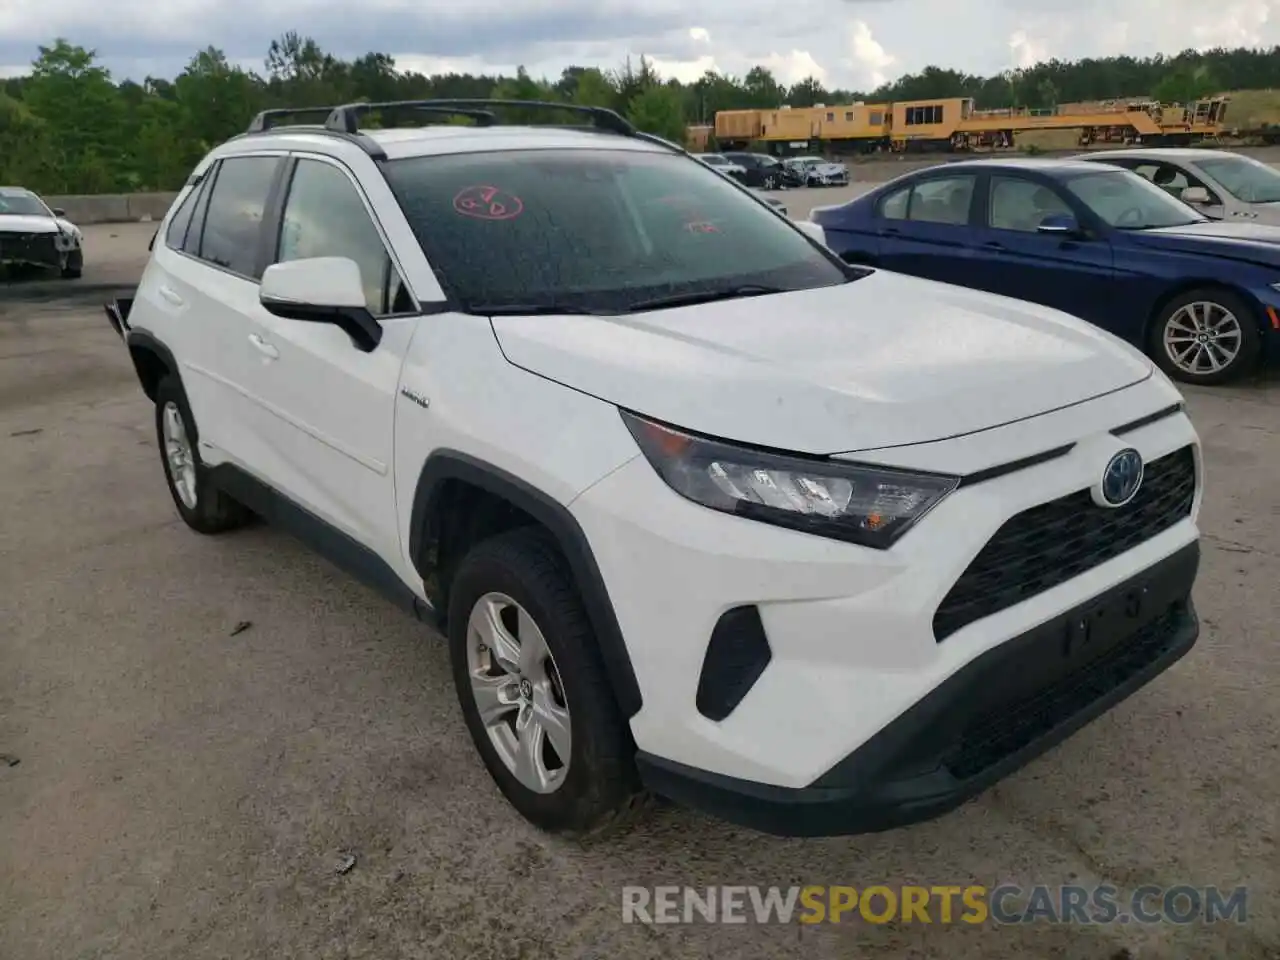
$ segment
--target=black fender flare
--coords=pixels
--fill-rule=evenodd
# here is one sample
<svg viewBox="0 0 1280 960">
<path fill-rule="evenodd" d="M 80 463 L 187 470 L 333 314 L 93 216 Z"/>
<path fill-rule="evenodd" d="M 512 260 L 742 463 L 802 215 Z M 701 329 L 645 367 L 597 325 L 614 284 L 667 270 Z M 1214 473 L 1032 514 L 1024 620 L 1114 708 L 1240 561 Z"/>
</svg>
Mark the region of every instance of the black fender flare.
<svg viewBox="0 0 1280 960">
<path fill-rule="evenodd" d="M 640 689 L 608 591 L 585 533 L 572 514 L 565 506 L 523 480 L 489 463 L 456 450 L 440 449 L 430 454 L 422 469 L 413 500 L 409 536 L 410 559 L 420 574 L 427 575 L 425 557 L 431 537 L 429 525 L 446 482 L 452 480 L 464 482 L 506 500 L 533 518 L 551 533 L 570 567 L 596 637 L 604 665 L 618 706 L 628 719 L 638 712 L 642 704 Z"/>
<path fill-rule="evenodd" d="M 150 400 L 154 401 L 155 383 L 149 382 L 148 372 L 139 364 L 137 350 L 152 352 L 164 363 L 172 375 L 181 379 L 177 361 L 169 348 L 148 331 L 139 329 L 129 329 L 125 336 L 125 342 L 129 350 L 130 356 L 143 389 Z"/>
</svg>

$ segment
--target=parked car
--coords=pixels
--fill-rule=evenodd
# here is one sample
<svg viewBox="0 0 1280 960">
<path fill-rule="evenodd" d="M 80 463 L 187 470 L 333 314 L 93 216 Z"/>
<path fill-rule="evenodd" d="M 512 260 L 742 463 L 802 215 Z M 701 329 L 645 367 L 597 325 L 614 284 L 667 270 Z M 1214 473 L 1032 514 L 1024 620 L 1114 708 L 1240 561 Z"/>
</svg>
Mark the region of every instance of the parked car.
<svg viewBox="0 0 1280 960">
<path fill-rule="evenodd" d="M 730 160 L 722 154 L 703 153 L 693 155 L 699 160 L 721 173 L 731 177 L 745 184 L 747 180 L 747 173 L 743 166 Z"/>
<path fill-rule="evenodd" d="M 903 176 L 845 205 L 817 208 L 810 217 L 824 228 L 829 246 L 845 259 L 1044 304 L 1084 318 L 1144 349 L 1171 376 L 1189 383 L 1221 384 L 1252 370 L 1260 357 L 1277 355 L 1280 332 L 1280 230 L 1249 223 L 1212 221 L 1134 172 L 1081 160 L 981 160 L 947 164 Z"/>
<path fill-rule="evenodd" d="M 804 156 L 791 158 L 785 161 L 803 180 L 805 186 L 815 187 L 848 185 L 849 179 L 847 167 L 842 163 L 828 161 L 821 157 Z"/>
<path fill-rule="evenodd" d="M 803 181 L 776 158 L 765 154 L 742 152 L 730 152 L 722 155 L 728 160 L 744 168 L 744 181 L 747 185 L 767 190 L 774 190 L 801 185 Z"/>
<path fill-rule="evenodd" d="M 26 188 L 0 186 L 0 266 L 32 267 L 58 270 L 63 278 L 79 278 L 83 270 L 83 234 L 77 226 L 66 219 L 65 210 L 49 208 L 39 196 Z"/>
<path fill-rule="evenodd" d="M 1084 154 L 1075 159 L 1120 166 L 1138 173 L 1212 219 L 1252 222 L 1280 227 L 1280 171 L 1253 158 L 1229 151 L 1186 148 L 1150 148 Z"/>
<path fill-rule="evenodd" d="M 646 790 L 772 833 L 829 835 L 895 827 L 950 810 L 1087 723 L 1174 663 L 1195 644 L 1201 445 L 1175 386 L 1135 349 L 1060 311 L 847 264 L 816 240 L 821 228 L 776 215 L 747 190 L 606 110 L 579 107 L 599 130 L 490 125 L 361 130 L 359 119 L 377 103 L 332 108 L 326 126 L 282 126 L 274 112 L 203 157 L 166 216 L 134 297 L 106 305 L 153 407 L 158 459 L 178 516 L 198 534 L 230 532 L 256 514 L 278 523 L 446 633 L 454 684 L 469 735 L 499 790 L 538 828 L 582 836 L 622 822 Z"/>
</svg>

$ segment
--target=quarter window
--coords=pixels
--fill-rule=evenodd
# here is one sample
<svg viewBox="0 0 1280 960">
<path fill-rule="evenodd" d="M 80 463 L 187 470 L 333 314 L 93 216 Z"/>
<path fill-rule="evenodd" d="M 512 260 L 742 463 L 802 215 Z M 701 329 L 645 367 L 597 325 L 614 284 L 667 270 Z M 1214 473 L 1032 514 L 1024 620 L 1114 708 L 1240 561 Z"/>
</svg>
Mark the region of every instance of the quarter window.
<svg viewBox="0 0 1280 960">
<path fill-rule="evenodd" d="M 255 265 L 267 199 L 279 162 L 277 157 L 236 157 L 223 160 L 214 183 L 199 248 L 200 258 L 242 276 L 258 278 Z"/>
<path fill-rule="evenodd" d="M 179 250 L 183 248 L 192 216 L 204 187 L 204 180 L 187 194 L 179 208 L 171 219 L 165 235 L 165 244 L 173 249 Z"/>
<path fill-rule="evenodd" d="M 344 172 L 330 163 L 303 159 L 297 163 L 283 212 L 277 262 L 320 257 L 346 257 L 358 264 L 365 293 L 366 307 L 376 316 L 413 311 L 413 303 L 392 263 L 381 237 L 354 184 Z"/>
</svg>

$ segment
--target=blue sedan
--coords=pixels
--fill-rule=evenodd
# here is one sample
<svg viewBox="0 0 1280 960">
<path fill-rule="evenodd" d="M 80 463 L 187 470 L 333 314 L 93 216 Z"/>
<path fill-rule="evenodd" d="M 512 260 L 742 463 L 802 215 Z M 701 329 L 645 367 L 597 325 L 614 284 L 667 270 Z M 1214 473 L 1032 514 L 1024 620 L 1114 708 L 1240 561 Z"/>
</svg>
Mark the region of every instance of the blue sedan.
<svg viewBox="0 0 1280 960">
<path fill-rule="evenodd" d="M 1212 221 L 1136 173 L 1086 160 L 964 160 L 908 174 L 844 205 L 817 208 L 809 216 L 824 229 L 828 244 L 845 260 L 1014 297 L 1060 309 L 1091 322 L 1141 347 L 1172 377 L 1189 383 L 1222 384 L 1252 370 L 1263 356 L 1280 356 L 1280 228 Z"/>
</svg>

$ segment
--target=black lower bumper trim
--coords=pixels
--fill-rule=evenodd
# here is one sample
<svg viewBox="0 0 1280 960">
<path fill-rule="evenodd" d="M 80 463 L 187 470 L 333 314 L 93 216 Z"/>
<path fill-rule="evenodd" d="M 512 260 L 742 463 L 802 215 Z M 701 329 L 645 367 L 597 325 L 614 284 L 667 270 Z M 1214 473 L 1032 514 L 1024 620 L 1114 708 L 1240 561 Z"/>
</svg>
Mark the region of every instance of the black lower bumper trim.
<svg viewBox="0 0 1280 960">
<path fill-rule="evenodd" d="M 1165 671 L 1194 646 L 1200 629 L 1190 595 L 1199 567 L 1199 544 L 1193 543 L 1161 562 L 1061 616 L 997 646 L 967 664 L 807 788 L 786 788 L 709 773 L 642 752 L 636 757 L 646 786 L 656 793 L 729 821 L 780 836 L 832 836 L 882 831 L 936 817 L 955 808 L 1063 740 Z"/>
</svg>

